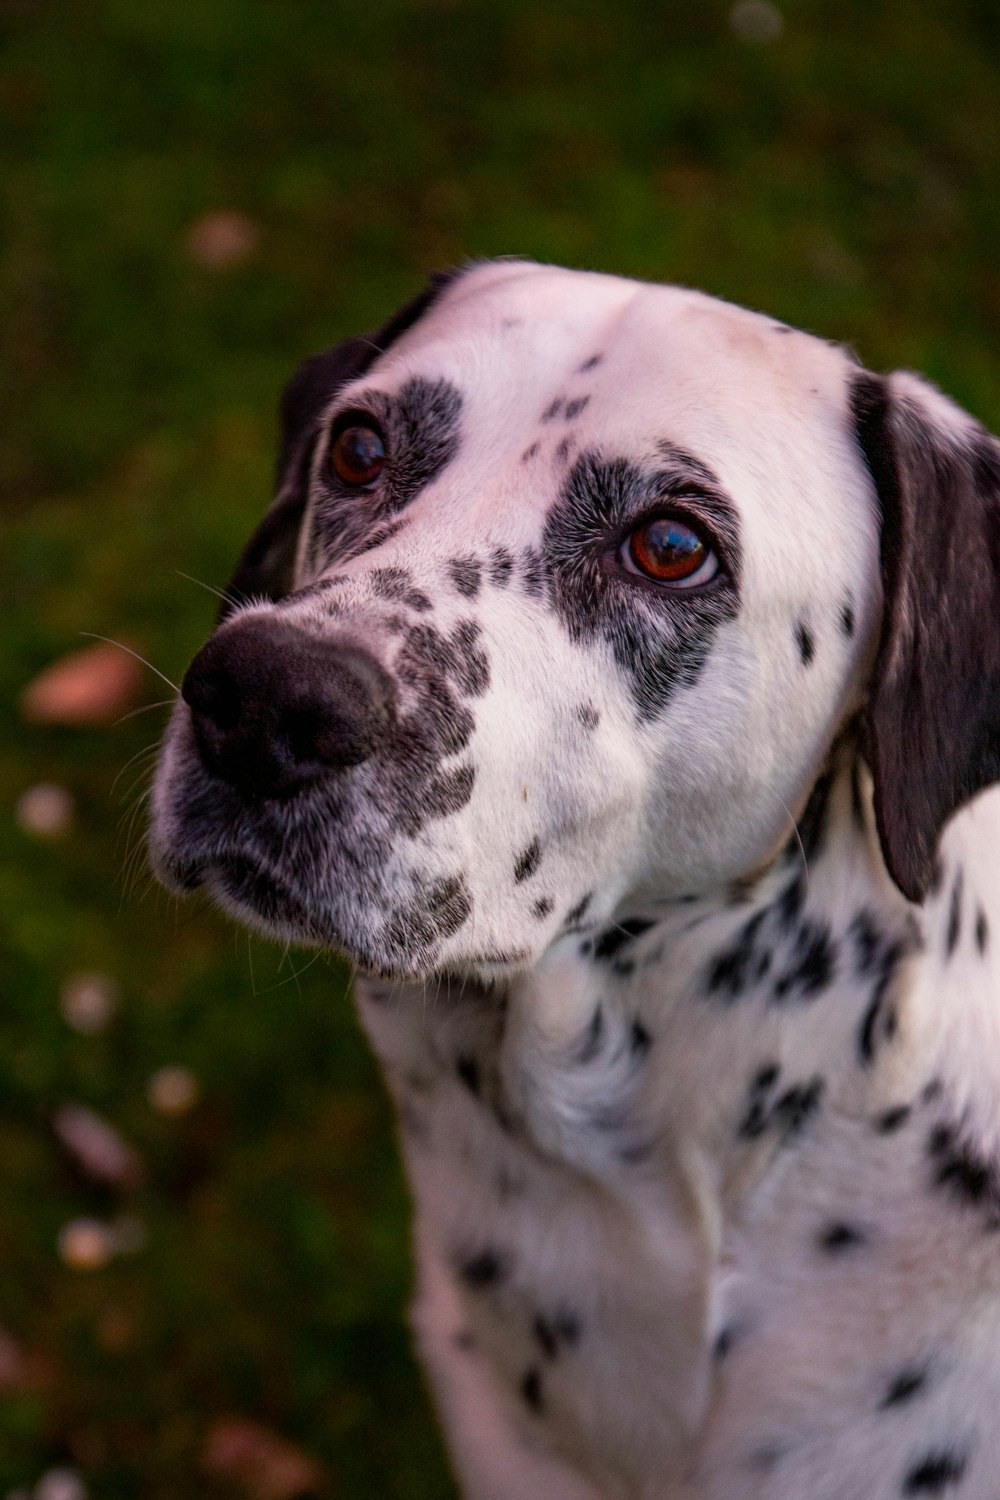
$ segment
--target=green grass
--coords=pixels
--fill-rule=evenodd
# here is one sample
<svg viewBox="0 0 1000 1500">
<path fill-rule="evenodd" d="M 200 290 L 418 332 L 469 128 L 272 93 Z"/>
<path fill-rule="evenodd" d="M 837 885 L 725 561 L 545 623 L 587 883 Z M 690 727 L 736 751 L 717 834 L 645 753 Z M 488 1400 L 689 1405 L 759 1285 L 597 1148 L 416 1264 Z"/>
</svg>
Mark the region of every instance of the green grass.
<svg viewBox="0 0 1000 1500">
<path fill-rule="evenodd" d="M 4 701 L 88 630 L 131 640 L 175 681 L 210 626 L 214 602 L 177 570 L 219 586 L 268 496 L 276 392 L 299 356 L 379 322 L 431 269 L 469 257 L 507 252 L 697 285 L 854 344 L 873 366 L 915 365 L 937 379 L 990 425 L 999 422 L 1000 12 L 989 0 L 788 0 L 782 37 L 756 48 L 732 34 L 727 5 L 461 0 L 169 0 L 6 0 L 0 76 L 1 493 Z M 122 877 L 126 823 L 161 716 L 157 710 L 106 732 L 29 729 L 12 718 L 0 739 L 0 780 L 12 803 L 25 786 L 50 778 L 72 789 L 79 811 L 73 833 L 54 845 L 29 839 L 7 814 L 0 826 L 0 1324 L 31 1353 L 31 1379 L 0 1397 L 0 1496 L 63 1461 L 80 1468 L 94 1497 L 225 1495 L 198 1467 L 212 1418 L 235 1413 L 260 1419 L 322 1459 L 336 1496 L 445 1497 L 450 1483 L 401 1321 L 409 1280 L 405 1202 L 386 1105 L 332 959 L 292 979 L 279 953 L 196 904 L 184 909 Z M 125 1205 L 146 1224 L 146 1248 L 90 1276 L 64 1267 L 55 1251 L 59 1227 L 80 1214 L 118 1212 L 119 1200 L 73 1174 L 51 1131 L 51 1112 L 65 1099 L 91 1103 L 145 1155 L 148 1178 Z M 82 1039 L 60 1020 L 56 996 L 65 975 L 92 968 L 114 976 L 123 991 L 119 1015 L 101 1035 Z M 185 248 L 190 225 L 216 209 L 240 210 L 260 227 L 255 253 L 228 271 L 200 269 Z M 201 1081 L 201 1104 L 179 1122 L 150 1110 L 145 1083 L 163 1063 L 187 1064 Z"/>
</svg>

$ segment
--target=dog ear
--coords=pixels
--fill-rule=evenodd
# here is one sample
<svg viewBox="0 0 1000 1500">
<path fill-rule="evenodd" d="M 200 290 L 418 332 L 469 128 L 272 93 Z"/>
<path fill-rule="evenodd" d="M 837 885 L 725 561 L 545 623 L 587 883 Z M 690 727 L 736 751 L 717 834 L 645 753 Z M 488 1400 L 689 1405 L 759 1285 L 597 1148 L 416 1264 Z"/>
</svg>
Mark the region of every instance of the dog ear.
<svg viewBox="0 0 1000 1500">
<path fill-rule="evenodd" d="M 346 341 L 303 362 L 285 387 L 280 406 L 280 437 L 275 500 L 245 547 L 225 591 L 226 599 L 219 616 L 219 624 L 240 605 L 256 598 L 281 599 L 293 591 L 298 537 L 307 501 L 309 472 L 320 420 L 339 388 L 362 376 L 381 354 L 422 316 L 461 272 L 433 273 L 426 288 L 398 311 L 375 333 Z"/>
<path fill-rule="evenodd" d="M 863 724 L 865 753 L 874 778 L 876 820 L 886 865 L 897 886 L 911 901 L 922 901 L 932 883 L 939 837 L 952 814 L 1000 775 L 1000 443 L 928 383 L 902 371 L 887 378 L 859 374 L 852 390 L 852 406 L 857 436 L 876 487 L 881 514 L 881 565 L 884 597 L 882 629 Z"/>
</svg>

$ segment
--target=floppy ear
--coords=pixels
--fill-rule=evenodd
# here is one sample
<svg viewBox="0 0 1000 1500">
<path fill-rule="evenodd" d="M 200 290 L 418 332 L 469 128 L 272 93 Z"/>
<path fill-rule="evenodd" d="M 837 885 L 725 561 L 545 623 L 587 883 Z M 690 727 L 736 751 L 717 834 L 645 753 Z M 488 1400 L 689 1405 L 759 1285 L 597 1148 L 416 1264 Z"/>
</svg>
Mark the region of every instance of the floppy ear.
<svg viewBox="0 0 1000 1500">
<path fill-rule="evenodd" d="M 360 377 L 382 353 L 426 312 L 460 272 L 433 273 L 426 288 L 372 334 L 351 339 L 304 361 L 286 385 L 281 401 L 280 438 L 275 498 L 262 522 L 244 548 L 225 593 L 227 597 L 219 615 L 219 624 L 241 604 L 255 598 L 280 599 L 293 591 L 298 536 L 307 500 L 309 470 L 321 418 L 339 388 Z"/>
<path fill-rule="evenodd" d="M 851 397 L 858 438 L 876 487 L 881 513 L 881 563 L 884 599 L 883 624 L 863 726 L 866 754 L 874 778 L 876 819 L 886 865 L 897 886 L 911 901 L 922 901 L 932 881 L 939 837 L 952 814 L 1000 775 L 1000 444 L 977 423 L 919 377 L 901 372 L 886 378 L 858 375 Z"/>
</svg>

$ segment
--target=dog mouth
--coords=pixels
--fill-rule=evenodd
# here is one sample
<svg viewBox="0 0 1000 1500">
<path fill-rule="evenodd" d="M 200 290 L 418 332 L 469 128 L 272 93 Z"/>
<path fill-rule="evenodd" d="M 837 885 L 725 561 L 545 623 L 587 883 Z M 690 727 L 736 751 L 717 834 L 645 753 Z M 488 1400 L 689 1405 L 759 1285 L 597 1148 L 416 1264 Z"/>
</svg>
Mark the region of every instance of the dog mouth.
<svg viewBox="0 0 1000 1500">
<path fill-rule="evenodd" d="M 393 934 L 387 943 L 357 937 L 352 941 L 321 916 L 308 909 L 293 889 L 259 862 L 245 855 L 233 853 L 196 860 L 172 860 L 169 869 L 159 871 L 179 893 L 205 890 L 222 910 L 272 937 L 335 951 L 345 957 L 357 975 L 388 981 L 424 982 L 438 978 L 495 984 L 527 966 L 533 958 L 528 949 L 487 948 L 437 964 L 441 931 L 419 930 L 445 913 L 445 926 L 460 925 L 458 911 L 448 920 L 447 909 L 461 903 L 457 881 L 442 880 L 437 886 L 427 915 L 410 916 L 410 943 L 401 942 L 402 933 Z"/>
</svg>

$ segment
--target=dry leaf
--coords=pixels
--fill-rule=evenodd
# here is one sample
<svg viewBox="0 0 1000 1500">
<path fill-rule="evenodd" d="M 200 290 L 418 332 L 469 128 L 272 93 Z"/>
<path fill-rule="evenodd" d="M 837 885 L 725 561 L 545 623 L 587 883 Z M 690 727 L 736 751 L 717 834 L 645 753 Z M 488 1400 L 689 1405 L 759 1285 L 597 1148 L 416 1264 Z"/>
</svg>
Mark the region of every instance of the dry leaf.
<svg viewBox="0 0 1000 1500">
<path fill-rule="evenodd" d="M 254 252 L 261 234 L 256 223 L 246 215 L 237 211 L 218 211 L 204 215 L 189 228 L 186 239 L 188 254 L 195 263 L 209 270 L 224 270 L 242 263 Z"/>
<path fill-rule="evenodd" d="M 141 664 L 126 651 L 108 642 L 97 643 L 65 655 L 41 672 L 23 691 L 20 701 L 22 716 L 32 723 L 79 727 L 107 724 L 119 718 L 136 701 L 144 679 Z"/>
<path fill-rule="evenodd" d="M 114 1127 L 85 1105 L 67 1104 L 57 1110 L 53 1118 L 53 1127 L 57 1138 L 75 1162 L 88 1177 L 123 1190 L 135 1189 L 143 1179 L 143 1165 L 138 1153 L 125 1141 Z"/>
<path fill-rule="evenodd" d="M 233 1417 L 218 1420 L 209 1431 L 203 1452 L 203 1465 L 208 1472 L 240 1484 L 257 1500 L 296 1500 L 321 1493 L 324 1474 L 319 1463 L 294 1445 L 262 1425 L 243 1418 Z"/>
</svg>

